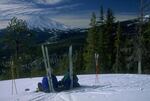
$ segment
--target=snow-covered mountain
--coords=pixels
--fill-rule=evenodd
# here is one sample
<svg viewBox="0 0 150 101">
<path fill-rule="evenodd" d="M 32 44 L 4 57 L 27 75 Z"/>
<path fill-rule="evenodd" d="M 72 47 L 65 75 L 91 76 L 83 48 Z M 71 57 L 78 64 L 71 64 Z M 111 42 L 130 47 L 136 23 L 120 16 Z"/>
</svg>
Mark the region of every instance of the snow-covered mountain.
<svg viewBox="0 0 150 101">
<path fill-rule="evenodd" d="M 11 18 L 16 17 L 19 19 L 22 19 L 26 21 L 30 29 L 35 28 L 39 28 L 43 30 L 44 29 L 62 29 L 60 30 L 68 29 L 69 27 L 65 25 L 60 22 L 54 21 L 55 17 L 52 17 L 53 14 L 58 14 L 59 11 L 54 7 L 50 6 L 53 4 L 53 5 L 58 3 L 62 1 L 63 0 L 0 0 L 0 29 L 6 28 Z"/>
<path fill-rule="evenodd" d="M 49 17 L 45 16 L 39 16 L 41 15 L 37 16 L 30 16 L 22 17 L 21 19 L 25 20 L 26 21 L 29 28 L 30 29 L 36 29 L 34 28 L 43 30 L 46 29 L 57 29 L 64 30 L 72 28 L 71 27 L 64 25 L 64 24 L 51 19 Z M 0 20 L 1 25 L 0 28 L 0 29 L 4 28 L 9 24 L 7 23 L 11 20 L 7 19 L 9 20 L 2 21 Z"/>
<path fill-rule="evenodd" d="M 150 15 L 145 15 L 143 19 L 144 22 L 148 22 L 150 19 Z"/>
<path fill-rule="evenodd" d="M 59 29 L 63 30 L 71 28 L 70 27 L 63 24 L 59 22 L 53 20 L 45 16 L 29 16 L 24 19 L 27 23 L 29 25 L 27 26 L 31 29 L 36 28 L 42 29 L 40 30 L 47 29 Z"/>
</svg>

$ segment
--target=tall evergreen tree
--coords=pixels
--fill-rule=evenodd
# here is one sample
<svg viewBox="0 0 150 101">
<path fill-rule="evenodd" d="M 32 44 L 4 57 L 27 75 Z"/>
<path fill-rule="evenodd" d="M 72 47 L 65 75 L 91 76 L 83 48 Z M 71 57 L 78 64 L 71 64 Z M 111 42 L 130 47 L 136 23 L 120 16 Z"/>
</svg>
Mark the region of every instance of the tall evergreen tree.
<svg viewBox="0 0 150 101">
<path fill-rule="evenodd" d="M 150 61 L 149 63 L 150 59 L 150 46 L 149 48 L 150 44 L 150 22 L 149 20 L 148 24 L 145 25 L 143 29 L 144 29 L 142 41 L 143 47 L 142 46 L 143 52 L 143 56 L 142 58 L 143 62 L 142 60 L 143 65 L 142 63 L 143 70 L 143 73 L 148 73 L 146 74 L 150 73 Z"/>
<path fill-rule="evenodd" d="M 76 52 L 75 56 L 74 67 L 75 70 L 74 71 L 77 75 L 77 73 L 80 74 L 84 73 L 83 62 L 83 49 L 81 48 Z"/>
<path fill-rule="evenodd" d="M 105 47 L 104 43 L 104 39 L 105 41 L 104 36 L 104 31 L 105 33 L 104 26 L 104 15 L 103 6 L 101 6 L 100 11 L 100 15 L 98 23 L 98 31 L 99 37 L 98 46 L 99 60 L 99 65 L 100 73 L 104 73 L 105 69 L 105 53 L 104 50 L 105 52 L 104 45 Z"/>
<path fill-rule="evenodd" d="M 16 77 L 19 77 L 21 71 L 21 67 L 20 69 L 21 65 L 20 62 L 24 60 L 22 59 L 27 56 L 25 55 L 26 51 L 27 49 L 28 51 L 27 45 L 28 41 L 29 42 L 31 35 L 28 31 L 29 31 L 26 23 L 24 20 L 18 19 L 15 17 L 13 17 L 10 22 L 8 26 L 7 27 L 7 33 L 5 39 L 5 41 L 7 44 L 12 53 L 11 54 L 12 58 L 14 61 L 15 68 L 14 68 L 16 72 L 14 73 L 18 76 Z M 30 43 L 28 44 L 29 46 L 30 44 Z"/>
<path fill-rule="evenodd" d="M 118 73 L 119 72 L 121 71 L 121 57 L 120 59 L 121 55 L 121 49 L 120 51 L 121 47 L 121 36 L 122 32 L 120 24 L 120 22 L 118 22 L 117 29 L 115 37 L 115 43 L 114 41 L 115 47 L 115 55 L 116 53 L 115 62 L 113 68 L 114 72 Z"/>
<path fill-rule="evenodd" d="M 100 9 L 100 16 L 98 20 L 98 24 L 99 26 L 103 24 L 104 22 L 104 13 L 103 6 L 101 6 Z"/>
<path fill-rule="evenodd" d="M 103 6 L 101 6 L 100 13 L 100 20 L 102 24 L 104 21 L 104 13 Z"/>
<path fill-rule="evenodd" d="M 98 52 L 98 38 L 97 27 L 96 14 L 94 13 L 92 13 L 91 23 L 90 24 L 91 28 L 89 29 L 87 39 L 87 43 L 84 55 L 85 65 L 85 72 L 94 72 L 94 53 L 97 52 Z"/>
<path fill-rule="evenodd" d="M 104 51 L 106 56 L 105 57 L 105 64 L 107 64 L 105 68 L 106 72 L 111 72 L 112 71 L 112 67 L 114 62 L 114 54 L 113 56 L 114 52 L 113 54 L 114 50 L 113 52 L 114 44 L 114 34 L 113 36 L 114 30 L 114 26 L 115 18 L 113 13 L 111 9 L 108 9 L 107 11 L 105 25 L 105 31 L 103 36 L 104 40 Z"/>
<path fill-rule="evenodd" d="M 95 27 L 97 23 L 96 20 L 96 15 L 94 11 L 92 14 L 90 25 L 91 27 Z"/>
</svg>

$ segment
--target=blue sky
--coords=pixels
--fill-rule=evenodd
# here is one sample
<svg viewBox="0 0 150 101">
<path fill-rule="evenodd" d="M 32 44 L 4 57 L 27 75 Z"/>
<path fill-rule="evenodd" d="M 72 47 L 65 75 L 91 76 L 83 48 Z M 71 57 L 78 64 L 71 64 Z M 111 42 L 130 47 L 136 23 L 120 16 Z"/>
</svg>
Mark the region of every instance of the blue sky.
<svg viewBox="0 0 150 101">
<path fill-rule="evenodd" d="M 92 12 L 96 12 L 97 16 L 99 13 L 99 9 L 102 4 L 106 13 L 107 8 L 111 8 L 113 10 L 116 17 L 116 20 L 123 20 L 130 19 L 134 18 L 138 16 L 139 6 L 139 1 L 141 0 L 0 0 L 0 20 L 4 20 L 12 18 L 14 16 L 20 17 L 33 16 L 44 16 L 49 17 L 52 19 L 73 27 L 88 27 L 89 25 L 91 14 Z"/>
</svg>

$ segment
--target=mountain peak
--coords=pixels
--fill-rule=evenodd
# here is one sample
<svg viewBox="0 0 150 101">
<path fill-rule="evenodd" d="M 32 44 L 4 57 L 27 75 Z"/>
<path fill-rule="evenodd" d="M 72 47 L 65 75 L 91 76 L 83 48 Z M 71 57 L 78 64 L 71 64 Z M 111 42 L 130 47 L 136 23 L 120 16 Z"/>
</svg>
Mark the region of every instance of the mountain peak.
<svg viewBox="0 0 150 101">
<path fill-rule="evenodd" d="M 38 16 L 33 15 L 29 15 L 29 16 L 18 17 L 16 18 L 21 19 L 26 21 L 29 29 L 38 29 L 42 30 L 47 29 L 57 29 L 64 30 L 72 28 L 71 27 L 64 25 L 64 24 L 51 19 L 49 17 L 45 16 L 37 15 Z M 1 26 L 0 25 L 1 29 L 3 28 L 7 28 L 5 27 L 7 26 L 9 21 L 11 20 L 9 19 L 5 20 L 2 20 L 0 21 L 3 26 Z"/>
<path fill-rule="evenodd" d="M 59 29 L 63 30 L 71 28 L 70 27 L 63 24 L 59 22 L 53 20 L 46 16 L 29 16 L 24 19 L 22 20 L 25 20 L 27 22 L 29 29 L 38 28 L 42 30 L 45 29 Z"/>
</svg>

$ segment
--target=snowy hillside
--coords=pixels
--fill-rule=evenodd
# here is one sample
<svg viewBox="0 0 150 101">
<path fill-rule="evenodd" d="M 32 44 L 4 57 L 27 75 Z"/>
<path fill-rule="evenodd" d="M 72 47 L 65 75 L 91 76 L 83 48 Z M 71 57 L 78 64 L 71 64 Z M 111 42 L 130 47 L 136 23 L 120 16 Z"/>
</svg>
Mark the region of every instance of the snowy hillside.
<svg viewBox="0 0 150 101">
<path fill-rule="evenodd" d="M 99 82 L 95 82 L 95 75 L 79 75 L 79 81 L 82 86 L 82 87 L 67 91 L 65 91 L 57 93 L 41 93 L 43 92 L 36 93 L 34 92 L 37 86 L 37 83 L 43 78 L 34 78 L 20 79 L 16 80 L 17 90 L 18 90 L 18 94 L 14 95 L 12 95 L 12 82 L 11 80 L 7 81 L 0 81 L 0 101 L 149 101 L 150 97 L 150 75 L 141 75 L 121 74 L 101 74 L 103 75 L 99 75 Z M 25 91 L 26 87 L 30 89 L 30 91 Z M 60 79 L 63 77 L 58 77 L 56 78 Z"/>
</svg>

